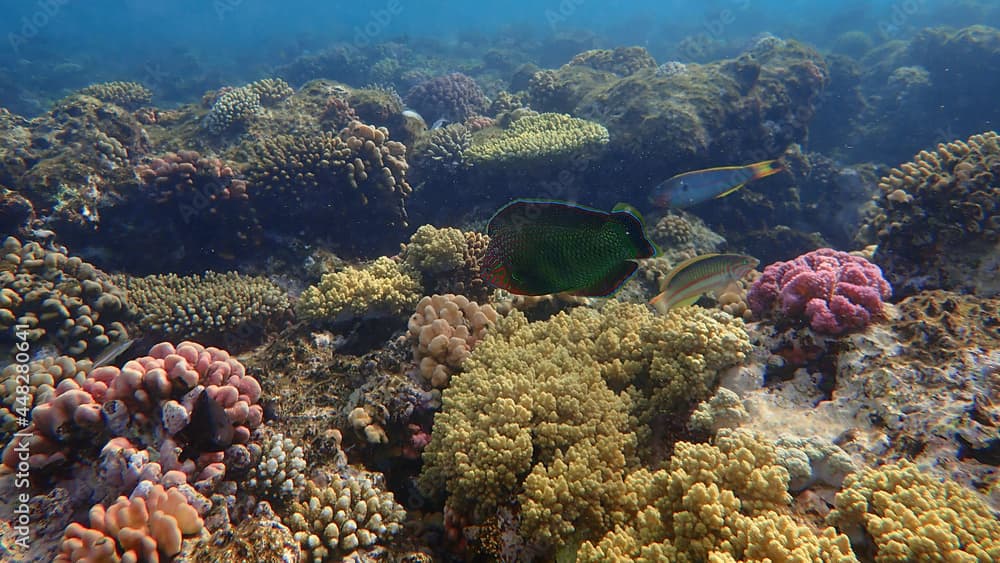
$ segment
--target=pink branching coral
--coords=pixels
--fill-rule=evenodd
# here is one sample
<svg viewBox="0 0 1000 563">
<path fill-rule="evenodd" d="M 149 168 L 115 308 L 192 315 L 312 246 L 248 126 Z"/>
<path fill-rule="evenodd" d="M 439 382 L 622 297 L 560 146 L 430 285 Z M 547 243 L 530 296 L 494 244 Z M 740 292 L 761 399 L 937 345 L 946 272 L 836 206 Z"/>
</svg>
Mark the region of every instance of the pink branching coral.
<svg viewBox="0 0 1000 563">
<path fill-rule="evenodd" d="M 805 319 L 816 332 L 835 335 L 864 328 L 874 319 L 881 317 L 883 312 L 883 301 L 891 296 L 891 287 L 884 278 L 879 267 L 864 259 L 847 253 L 826 248 L 813 251 L 787 262 L 777 262 L 766 267 L 763 274 L 749 290 L 748 301 L 755 316 L 761 318 L 772 316 L 777 310 L 786 320 Z"/>
</svg>

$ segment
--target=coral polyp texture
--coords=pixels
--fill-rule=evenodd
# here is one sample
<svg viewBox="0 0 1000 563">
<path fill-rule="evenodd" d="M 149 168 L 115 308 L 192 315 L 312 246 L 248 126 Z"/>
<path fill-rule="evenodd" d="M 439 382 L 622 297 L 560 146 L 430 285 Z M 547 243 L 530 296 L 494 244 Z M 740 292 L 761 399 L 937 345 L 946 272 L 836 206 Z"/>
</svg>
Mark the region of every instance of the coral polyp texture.
<svg viewBox="0 0 1000 563">
<path fill-rule="evenodd" d="M 835 335 L 863 329 L 870 323 L 883 317 L 883 302 L 891 296 L 891 288 L 878 267 L 863 258 L 830 249 L 818 249 L 787 262 L 777 262 L 766 267 L 761 277 L 755 281 L 748 292 L 747 299 L 753 312 L 758 318 L 765 317 L 776 318 L 780 321 L 806 321 L 815 332 Z"/>
<path fill-rule="evenodd" d="M 407 265 L 421 274 L 425 288 L 430 288 L 426 293 L 450 293 L 459 294 L 479 303 L 485 303 L 493 290 L 481 279 L 481 263 L 489 243 L 489 237 L 482 233 L 457 229 L 448 227 L 440 229 L 429 225 L 419 227 L 408 243 L 403 246 L 400 254 Z"/>
<path fill-rule="evenodd" d="M 410 318 L 408 325 L 409 335 L 413 343 L 414 359 L 418 364 L 421 376 L 435 388 L 446 388 L 453 372 L 458 371 L 477 343 L 483 339 L 491 326 L 496 322 L 498 315 L 491 305 L 480 305 L 461 295 L 445 294 L 424 297 L 417 305 L 416 311 Z"/>
<path fill-rule="evenodd" d="M 827 517 L 828 521 L 849 535 L 858 550 L 874 549 L 874 560 L 878 562 L 929 561 L 1000 561 L 1000 520 L 975 493 L 953 482 L 939 480 L 923 472 L 912 462 L 902 462 L 866 469 L 847 478 L 843 490 L 836 495 L 835 508 Z"/>
<path fill-rule="evenodd" d="M 399 229 L 405 225 L 404 199 L 413 191 L 406 179 L 408 165 L 405 158 L 406 146 L 390 139 L 388 130 L 354 121 L 338 134 L 328 132 L 302 135 L 280 135 L 262 140 L 250 146 L 252 153 L 251 162 L 246 172 L 254 205 L 263 225 L 276 229 L 297 233 L 302 231 L 320 233 L 326 236 L 349 233 L 358 220 L 364 221 L 367 229 L 376 226 Z"/>
<path fill-rule="evenodd" d="M 415 273 L 407 266 L 381 256 L 371 263 L 362 267 L 349 267 L 341 271 L 325 274 L 319 283 L 306 289 L 296 304 L 296 311 L 306 319 L 317 321 L 333 321 L 368 315 L 399 315 L 410 310 L 420 298 L 421 284 Z"/>
<path fill-rule="evenodd" d="M 489 103 L 482 90 L 472 78 L 461 73 L 451 73 L 424 81 L 410 89 L 406 96 L 406 102 L 429 120 L 436 120 L 440 118 L 461 122 L 470 117 L 484 112 Z"/>
<path fill-rule="evenodd" d="M 402 506 L 396 502 L 393 493 L 385 491 L 374 481 L 381 478 L 368 474 L 361 474 L 345 477 L 333 477 L 330 484 L 323 486 L 308 481 L 301 500 L 291 504 L 291 515 L 285 520 L 300 545 L 306 560 L 316 562 L 331 561 L 349 554 L 359 548 L 370 548 L 377 543 L 385 543 L 400 531 L 406 514 Z"/>
<path fill-rule="evenodd" d="M 145 495 L 121 496 L 108 508 L 98 504 L 89 512 L 90 528 L 73 522 L 66 530 L 60 554 L 55 558 L 55 562 L 96 561 L 167 561 L 180 553 L 184 537 L 199 534 L 204 528 L 204 521 L 177 488 L 166 490 L 161 484 L 154 484 Z"/>
<path fill-rule="evenodd" d="M 129 338 L 124 323 L 131 318 L 125 292 L 114 284 L 110 277 L 80 258 L 44 248 L 36 242 L 23 243 L 14 237 L 8 237 L 3 243 L 3 256 L 0 265 L 0 330 L 3 334 L 0 349 L 7 357 L 12 357 L 17 334 L 23 334 L 36 353 L 44 346 L 55 346 L 64 354 L 78 358 L 93 358 L 110 344 Z"/>
<path fill-rule="evenodd" d="M 497 136 L 473 143 L 464 153 L 465 158 L 474 165 L 508 166 L 513 164 L 527 166 L 544 162 L 551 165 L 553 160 L 560 162 L 571 157 L 582 157 L 593 156 L 609 142 L 608 130 L 601 124 L 563 114 L 546 113 L 522 117 L 512 123 L 510 127 Z"/>
<path fill-rule="evenodd" d="M 153 337 L 180 340 L 194 338 L 222 340 L 228 335 L 243 334 L 248 337 L 254 332 L 259 335 L 283 313 L 289 310 L 290 304 L 286 292 L 266 278 L 243 276 L 235 272 L 222 273 L 207 272 L 203 275 L 181 276 L 170 274 L 118 278 L 120 285 L 128 290 L 130 302 L 135 308 L 139 326 L 145 334 Z"/>
<path fill-rule="evenodd" d="M 292 95 L 294 90 L 282 79 L 263 79 L 238 88 L 225 88 L 219 91 L 218 96 L 203 121 L 203 127 L 213 134 L 222 134 L 239 124 L 243 125 L 262 110 L 262 106 L 272 105 Z"/>
<path fill-rule="evenodd" d="M 484 516 L 513 500 L 521 506 L 522 532 L 544 545 L 561 546 L 573 536 L 586 538 L 623 524 L 627 489 L 626 472 L 636 461 L 638 442 L 630 418 L 650 424 L 654 412 L 680 414 L 690 401 L 709 396 L 719 371 L 742 362 L 750 347 L 740 322 L 722 313 L 696 309 L 657 318 L 644 307 L 610 302 L 601 312 L 581 307 L 532 324 L 517 310 L 501 320 L 474 349 L 443 394 L 443 410 L 436 416 L 431 442 L 424 452 L 423 486 L 430 491 L 448 491 L 447 506 L 458 513 Z"/>
<path fill-rule="evenodd" d="M 112 81 L 90 85 L 80 90 L 80 94 L 94 97 L 102 101 L 112 103 L 127 109 L 135 109 L 150 102 L 152 98 L 152 92 L 141 83 L 135 82 Z"/>
<path fill-rule="evenodd" d="M 787 491 L 788 473 L 777 461 L 777 453 L 773 445 L 744 431 L 721 430 L 713 445 L 681 442 L 676 445 L 668 467 L 654 472 L 643 469 L 630 474 L 626 480 L 630 495 L 625 503 L 628 516 L 625 522 L 598 540 L 583 542 L 576 555 L 580 562 L 616 561 L 620 562 L 685 561 L 805 561 L 856 562 L 848 537 L 829 527 L 818 532 L 794 519 L 788 514 L 791 498 Z"/>
<path fill-rule="evenodd" d="M 918 153 L 913 161 L 900 165 L 880 180 L 879 212 L 869 227 L 878 244 L 874 259 L 883 269 L 891 282 L 906 295 L 925 289 L 941 289 L 971 292 L 987 296 L 1000 294 L 1000 258 L 1000 138 L 993 130 L 969 138 L 940 144 L 935 149 Z"/>
<path fill-rule="evenodd" d="M 47 402 L 55 391 L 56 387 L 65 379 L 70 379 L 82 386 L 93 364 L 90 360 L 79 360 L 66 356 L 46 358 L 25 364 L 12 364 L 0 371 L 0 443 L 5 444 L 17 429 L 18 417 L 29 418 L 22 413 L 29 413 L 34 406 Z"/>
</svg>

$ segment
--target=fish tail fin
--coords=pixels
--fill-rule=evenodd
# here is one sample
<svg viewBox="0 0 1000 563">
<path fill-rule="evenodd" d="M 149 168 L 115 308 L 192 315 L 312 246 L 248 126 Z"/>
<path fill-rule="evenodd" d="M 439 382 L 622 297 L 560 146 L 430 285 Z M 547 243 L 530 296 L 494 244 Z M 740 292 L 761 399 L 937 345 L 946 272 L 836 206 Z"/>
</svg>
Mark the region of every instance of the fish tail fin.
<svg viewBox="0 0 1000 563">
<path fill-rule="evenodd" d="M 669 309 L 665 300 L 666 293 L 665 291 L 658 294 L 649 301 L 649 304 L 659 313 L 665 315 Z"/>
<path fill-rule="evenodd" d="M 756 180 L 776 174 L 784 170 L 784 166 L 779 159 L 775 159 L 747 165 L 753 174 L 751 180 Z"/>
</svg>

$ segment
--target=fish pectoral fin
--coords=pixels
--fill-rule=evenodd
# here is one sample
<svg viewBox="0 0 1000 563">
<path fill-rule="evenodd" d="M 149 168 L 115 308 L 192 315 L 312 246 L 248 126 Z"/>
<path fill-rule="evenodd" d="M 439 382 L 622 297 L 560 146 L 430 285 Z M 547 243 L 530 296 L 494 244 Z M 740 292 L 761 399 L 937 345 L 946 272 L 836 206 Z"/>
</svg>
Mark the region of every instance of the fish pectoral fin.
<svg viewBox="0 0 1000 563">
<path fill-rule="evenodd" d="M 626 280 L 634 274 L 638 267 L 637 262 L 626 261 L 610 272 L 606 276 L 596 283 L 588 287 L 583 288 L 570 292 L 573 295 L 585 297 L 606 297 L 616 292 Z"/>
<path fill-rule="evenodd" d="M 727 196 L 740 189 L 746 185 L 745 181 L 744 183 L 739 184 L 732 188 L 714 197 L 714 199 L 718 199 Z"/>
</svg>

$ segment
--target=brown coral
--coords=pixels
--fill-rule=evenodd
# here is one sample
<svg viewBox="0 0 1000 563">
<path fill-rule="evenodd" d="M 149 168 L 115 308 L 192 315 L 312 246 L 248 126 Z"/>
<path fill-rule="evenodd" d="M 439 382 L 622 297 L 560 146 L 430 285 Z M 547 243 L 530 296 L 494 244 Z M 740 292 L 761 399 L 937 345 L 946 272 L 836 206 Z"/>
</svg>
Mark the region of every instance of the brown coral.
<svg viewBox="0 0 1000 563">
<path fill-rule="evenodd" d="M 868 228 L 879 244 L 874 259 L 882 268 L 898 295 L 909 295 L 921 289 L 943 289 L 976 293 L 988 296 L 1000 294 L 998 250 L 1000 239 L 1000 136 L 991 131 L 962 140 L 939 144 L 934 150 L 919 152 L 912 161 L 893 169 L 878 183 L 883 196 L 878 201 L 880 211 Z"/>
</svg>

